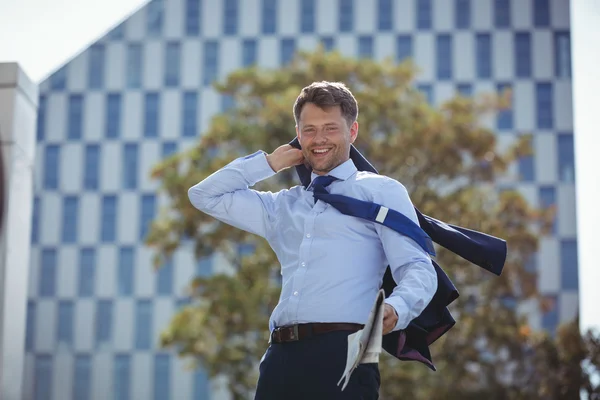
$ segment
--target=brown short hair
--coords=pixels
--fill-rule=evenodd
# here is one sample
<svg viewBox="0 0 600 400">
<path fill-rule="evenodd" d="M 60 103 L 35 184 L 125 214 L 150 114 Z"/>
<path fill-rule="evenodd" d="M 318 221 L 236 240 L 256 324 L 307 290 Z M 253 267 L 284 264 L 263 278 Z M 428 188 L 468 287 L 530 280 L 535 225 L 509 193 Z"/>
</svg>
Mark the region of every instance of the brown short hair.
<svg viewBox="0 0 600 400">
<path fill-rule="evenodd" d="M 308 86 L 303 88 L 300 94 L 297 98 L 293 108 L 294 116 L 297 125 L 298 123 L 302 109 L 306 103 L 312 103 L 321 108 L 336 106 L 340 106 L 342 115 L 346 120 L 349 126 L 356 121 L 358 114 L 358 105 L 356 100 L 351 92 L 344 83 L 338 82 L 332 82 L 322 81 L 320 82 L 315 82 Z"/>
</svg>

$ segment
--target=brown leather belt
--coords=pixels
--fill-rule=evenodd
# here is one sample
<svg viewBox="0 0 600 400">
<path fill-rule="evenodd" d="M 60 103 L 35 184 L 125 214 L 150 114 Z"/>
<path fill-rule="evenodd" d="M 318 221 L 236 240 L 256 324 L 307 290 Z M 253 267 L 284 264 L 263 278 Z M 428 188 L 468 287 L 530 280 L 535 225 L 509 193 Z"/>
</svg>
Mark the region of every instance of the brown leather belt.
<svg viewBox="0 0 600 400">
<path fill-rule="evenodd" d="M 361 324 L 351 323 L 306 323 L 279 327 L 274 330 L 271 335 L 271 343 L 281 343 L 298 341 L 322 334 L 337 331 L 345 331 L 356 332 L 365 326 Z"/>
</svg>

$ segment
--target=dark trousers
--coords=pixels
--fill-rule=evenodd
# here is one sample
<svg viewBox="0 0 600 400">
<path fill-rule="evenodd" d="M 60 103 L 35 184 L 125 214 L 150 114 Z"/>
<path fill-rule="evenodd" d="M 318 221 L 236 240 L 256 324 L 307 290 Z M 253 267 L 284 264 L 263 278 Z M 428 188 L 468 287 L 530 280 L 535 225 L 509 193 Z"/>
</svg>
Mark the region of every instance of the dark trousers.
<svg viewBox="0 0 600 400">
<path fill-rule="evenodd" d="M 360 364 L 353 372 L 350 380 L 343 392 L 337 384 L 341 377 L 345 368 L 347 355 L 347 338 L 350 332 L 332 332 L 299 341 L 270 345 L 259 367 L 260 374 L 256 390 L 255 400 L 375 400 L 379 398 L 380 377 L 378 364 Z"/>
</svg>

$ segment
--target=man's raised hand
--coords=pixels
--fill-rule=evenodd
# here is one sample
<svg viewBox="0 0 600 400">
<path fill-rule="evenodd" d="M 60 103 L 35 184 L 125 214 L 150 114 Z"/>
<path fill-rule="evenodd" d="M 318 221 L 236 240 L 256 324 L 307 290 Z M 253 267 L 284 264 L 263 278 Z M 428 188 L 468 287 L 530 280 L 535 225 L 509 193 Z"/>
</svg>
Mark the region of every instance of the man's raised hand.
<svg viewBox="0 0 600 400">
<path fill-rule="evenodd" d="M 304 157 L 301 150 L 295 148 L 288 144 L 280 146 L 276 149 L 270 154 L 266 156 L 268 162 L 273 171 L 278 172 L 287 168 L 301 164 L 304 162 Z"/>
</svg>

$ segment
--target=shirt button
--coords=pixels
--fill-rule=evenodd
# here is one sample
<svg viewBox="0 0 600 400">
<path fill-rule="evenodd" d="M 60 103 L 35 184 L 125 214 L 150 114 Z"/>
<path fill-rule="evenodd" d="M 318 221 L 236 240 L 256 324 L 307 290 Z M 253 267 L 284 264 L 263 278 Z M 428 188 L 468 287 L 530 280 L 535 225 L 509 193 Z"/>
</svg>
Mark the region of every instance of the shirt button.
<svg viewBox="0 0 600 400">
<path fill-rule="evenodd" d="M 303 261 L 301 264 L 302 267 L 305 267 L 306 265 Z"/>
<path fill-rule="evenodd" d="M 306 237 L 309 238 L 311 237 L 311 234 L 307 234 Z"/>
<path fill-rule="evenodd" d="M 298 291 L 296 291 L 292 294 L 294 294 L 294 296 L 298 296 Z"/>
</svg>

